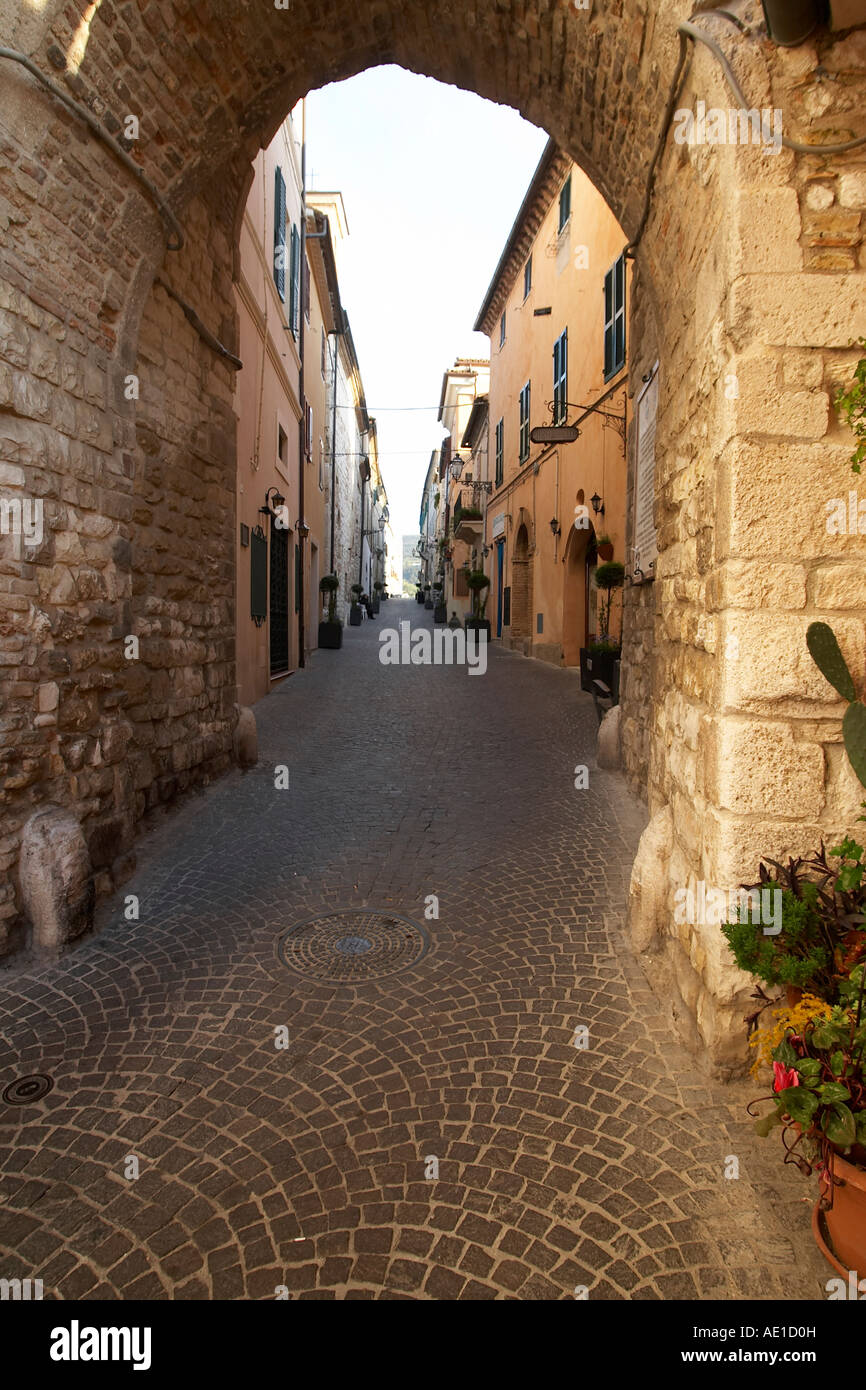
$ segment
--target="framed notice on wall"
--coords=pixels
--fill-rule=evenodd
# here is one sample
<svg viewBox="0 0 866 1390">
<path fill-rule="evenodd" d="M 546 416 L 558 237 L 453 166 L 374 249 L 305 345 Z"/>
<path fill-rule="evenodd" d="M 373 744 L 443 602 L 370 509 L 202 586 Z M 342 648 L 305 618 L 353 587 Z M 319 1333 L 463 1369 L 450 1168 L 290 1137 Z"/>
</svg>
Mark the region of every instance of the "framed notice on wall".
<svg viewBox="0 0 866 1390">
<path fill-rule="evenodd" d="M 655 492 L 655 446 L 659 380 L 657 361 L 650 376 L 638 398 L 636 407 L 637 437 L 633 524 L 633 546 L 629 571 L 632 582 L 639 583 L 654 578 L 658 551 L 656 533 L 653 518 L 653 507 Z"/>
</svg>

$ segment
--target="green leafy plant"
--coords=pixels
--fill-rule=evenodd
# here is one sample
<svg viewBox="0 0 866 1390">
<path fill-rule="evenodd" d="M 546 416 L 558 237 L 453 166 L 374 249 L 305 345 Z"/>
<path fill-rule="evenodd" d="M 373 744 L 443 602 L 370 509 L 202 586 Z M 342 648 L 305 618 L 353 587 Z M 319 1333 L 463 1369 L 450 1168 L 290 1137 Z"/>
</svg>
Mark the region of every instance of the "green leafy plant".
<svg viewBox="0 0 866 1390">
<path fill-rule="evenodd" d="M 833 631 L 825 622 L 813 622 L 807 630 L 807 645 L 813 659 L 825 678 L 849 704 L 842 721 L 843 739 L 850 763 L 861 784 L 866 785 L 866 705 L 858 698 L 854 683 Z"/>
<path fill-rule="evenodd" d="M 608 561 L 597 566 L 594 576 L 596 587 L 607 597 L 602 599 L 599 612 L 600 637 L 602 641 L 609 641 L 609 633 L 613 591 L 623 585 L 625 576 L 625 566 L 619 561 Z"/>
<path fill-rule="evenodd" d="M 336 608 L 337 594 L 339 587 L 339 579 L 335 574 L 322 576 L 319 585 L 320 592 L 328 595 L 328 614 L 327 621 L 332 624 L 338 623 Z"/>
<path fill-rule="evenodd" d="M 472 615 L 475 620 L 483 620 L 488 596 L 486 592 L 490 585 L 490 579 L 481 569 L 468 572 L 467 583 L 472 595 Z"/>
<path fill-rule="evenodd" d="M 844 421 L 852 430 L 857 441 L 856 447 L 851 457 L 851 470 L 859 474 L 866 454 L 866 355 L 857 362 L 854 373 L 854 381 L 847 391 L 842 390 L 837 394 L 834 403 L 838 411 L 842 414 Z M 860 348 L 866 350 L 866 339 L 860 339 L 859 344 Z"/>
<path fill-rule="evenodd" d="M 786 865 L 770 859 L 760 865 L 758 883 L 743 886 L 747 891 L 767 889 L 781 891 L 781 932 L 767 935 L 759 921 L 745 920 L 728 923 L 720 928 L 739 967 L 768 985 L 797 986 L 832 1004 L 839 1001 L 841 983 L 852 968 L 866 956 L 866 870 L 863 847 L 848 838 L 829 852 L 823 847 L 810 858 L 790 858 Z M 831 864 L 827 854 L 839 862 Z"/>
<path fill-rule="evenodd" d="M 781 1125 L 786 1162 L 795 1162 L 802 1172 L 810 1174 L 816 1162 L 826 1166 L 832 1150 L 843 1154 L 862 1166 L 866 1161 L 866 1076 L 864 1072 L 864 1052 L 866 1048 L 866 1020 L 863 1016 L 864 989 L 866 985 L 866 964 L 857 964 L 845 980 L 840 1004 L 801 1023 L 790 1023 L 771 1053 L 773 1070 L 773 1109 L 756 1120 L 755 1129 L 764 1137 Z"/>
</svg>

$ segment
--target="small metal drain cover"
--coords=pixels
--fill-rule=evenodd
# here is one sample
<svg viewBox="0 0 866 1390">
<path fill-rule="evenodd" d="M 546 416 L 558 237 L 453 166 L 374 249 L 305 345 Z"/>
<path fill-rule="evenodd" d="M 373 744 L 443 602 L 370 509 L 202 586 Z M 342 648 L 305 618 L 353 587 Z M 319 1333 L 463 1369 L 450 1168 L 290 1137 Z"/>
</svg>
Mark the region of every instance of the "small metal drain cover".
<svg viewBox="0 0 866 1390">
<path fill-rule="evenodd" d="M 316 917 L 291 928 L 279 937 L 278 956 L 288 968 L 311 979 L 336 983 L 362 983 L 387 977 L 418 963 L 429 949 L 429 936 L 423 928 L 409 919 L 391 912 L 361 909 L 344 909 L 327 915 Z"/>
<path fill-rule="evenodd" d="M 54 1083 L 52 1078 L 43 1074 L 34 1074 L 19 1078 L 8 1085 L 1 1094 L 4 1102 L 10 1105 L 24 1105 L 36 1103 L 52 1090 Z"/>
</svg>

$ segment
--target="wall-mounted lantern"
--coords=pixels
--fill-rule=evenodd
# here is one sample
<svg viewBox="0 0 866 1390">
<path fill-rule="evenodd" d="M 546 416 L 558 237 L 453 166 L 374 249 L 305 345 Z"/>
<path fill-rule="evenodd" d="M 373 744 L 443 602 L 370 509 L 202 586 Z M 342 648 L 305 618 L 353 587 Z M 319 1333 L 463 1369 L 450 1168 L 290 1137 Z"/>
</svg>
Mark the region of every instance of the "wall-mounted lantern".
<svg viewBox="0 0 866 1390">
<path fill-rule="evenodd" d="M 591 497 L 590 501 L 595 515 L 604 515 L 605 511 L 603 499 L 596 493 Z"/>
</svg>

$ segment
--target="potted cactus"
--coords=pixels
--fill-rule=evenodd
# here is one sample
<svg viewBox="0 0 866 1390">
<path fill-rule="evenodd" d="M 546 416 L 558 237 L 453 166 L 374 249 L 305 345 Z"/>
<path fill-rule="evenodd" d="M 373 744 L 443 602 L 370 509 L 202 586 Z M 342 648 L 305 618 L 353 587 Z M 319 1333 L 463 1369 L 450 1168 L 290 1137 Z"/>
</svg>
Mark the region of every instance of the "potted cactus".
<svg viewBox="0 0 866 1390">
<path fill-rule="evenodd" d="M 363 591 L 363 586 L 359 583 L 351 585 L 352 600 L 349 617 L 350 626 L 361 626 L 362 616 L 361 600 Z"/>
<path fill-rule="evenodd" d="M 468 631 L 473 630 L 484 634 L 485 640 L 489 640 L 491 629 L 490 622 L 484 616 L 490 583 L 490 579 L 481 569 L 468 572 L 467 583 L 472 595 L 472 615 L 466 619 L 464 628 Z"/>
<path fill-rule="evenodd" d="M 320 648 L 333 649 L 341 649 L 342 641 L 343 625 L 336 612 L 337 593 L 339 588 L 339 580 L 335 574 L 322 576 L 319 586 L 320 592 L 327 597 L 328 608 L 327 618 L 320 621 L 318 629 L 318 644 Z"/>
</svg>

